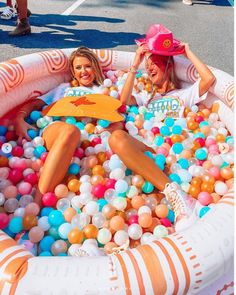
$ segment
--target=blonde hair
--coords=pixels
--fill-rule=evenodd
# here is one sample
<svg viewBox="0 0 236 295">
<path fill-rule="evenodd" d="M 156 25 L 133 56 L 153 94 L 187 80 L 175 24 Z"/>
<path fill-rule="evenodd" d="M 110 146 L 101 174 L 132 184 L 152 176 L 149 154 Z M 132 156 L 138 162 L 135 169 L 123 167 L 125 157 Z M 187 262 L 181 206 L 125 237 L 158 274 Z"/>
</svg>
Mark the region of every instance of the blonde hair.
<svg viewBox="0 0 236 295">
<path fill-rule="evenodd" d="M 180 82 L 176 75 L 174 67 L 174 60 L 173 56 L 166 56 L 154 54 L 150 54 L 147 59 L 151 59 L 155 63 L 159 62 L 163 64 L 165 68 L 165 72 L 163 77 L 165 80 L 165 75 L 169 82 L 169 87 L 172 89 L 180 89 Z"/>
<path fill-rule="evenodd" d="M 98 85 L 102 85 L 104 80 L 104 76 L 103 75 L 101 66 L 98 59 L 97 55 L 90 50 L 89 48 L 85 47 L 79 47 L 79 48 L 72 52 L 72 53 L 69 58 L 69 65 L 70 71 L 72 75 L 73 79 L 71 82 L 71 86 L 74 87 L 80 86 L 77 80 L 75 79 L 74 74 L 73 62 L 76 57 L 85 57 L 90 61 L 95 73 L 95 79 L 94 83 Z"/>
</svg>

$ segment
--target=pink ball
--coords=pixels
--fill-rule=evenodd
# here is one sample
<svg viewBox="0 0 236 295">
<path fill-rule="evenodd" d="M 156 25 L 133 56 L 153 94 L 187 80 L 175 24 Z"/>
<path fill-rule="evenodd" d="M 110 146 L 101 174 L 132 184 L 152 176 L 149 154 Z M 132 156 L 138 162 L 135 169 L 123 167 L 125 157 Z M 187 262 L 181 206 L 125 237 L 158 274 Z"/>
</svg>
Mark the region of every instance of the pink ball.
<svg viewBox="0 0 236 295">
<path fill-rule="evenodd" d="M 23 176 L 22 171 L 21 171 L 18 169 L 12 169 L 9 173 L 8 179 L 14 184 L 16 184 L 22 180 L 23 178 Z"/>
<path fill-rule="evenodd" d="M 216 143 L 215 139 L 211 138 L 208 138 L 205 140 L 205 144 L 207 148 L 208 147 L 211 145 L 216 144 Z"/>
<path fill-rule="evenodd" d="M 97 184 L 93 186 L 92 189 L 92 193 L 95 197 L 100 198 L 102 198 L 104 196 L 105 192 L 107 189 L 105 185 L 99 184 Z"/>
<path fill-rule="evenodd" d="M 115 179 L 107 179 L 105 183 L 106 188 L 109 189 L 111 188 L 114 189 L 116 181 Z"/>
<path fill-rule="evenodd" d="M 202 147 L 204 147 L 205 143 L 205 140 L 203 138 L 199 137 L 195 139 L 194 142 L 196 142 Z"/>
<path fill-rule="evenodd" d="M 25 160 L 26 159 L 18 159 L 15 164 L 15 167 L 13 168 L 16 168 L 22 171 L 26 169 L 27 168 L 27 164 Z"/>
<path fill-rule="evenodd" d="M 29 173 L 31 174 L 27 174 L 24 178 L 25 181 L 29 183 L 33 186 L 36 184 L 37 184 L 38 180 L 38 177 L 36 173 Z"/>
<path fill-rule="evenodd" d="M 48 152 L 45 152 L 41 154 L 40 159 L 43 163 L 45 162 L 48 154 Z"/>
<path fill-rule="evenodd" d="M 33 202 L 34 203 L 29 203 L 25 208 L 25 215 L 32 215 L 37 216 L 39 214 L 40 210 L 40 209 L 39 205 Z"/>
<path fill-rule="evenodd" d="M 0 213 L 0 229 L 4 229 L 6 226 L 7 228 L 7 226 L 9 222 L 9 216 L 5 213 Z"/>
<path fill-rule="evenodd" d="M 28 182 L 21 182 L 18 186 L 18 192 L 22 195 L 30 194 L 32 190 L 32 185 Z"/>
<path fill-rule="evenodd" d="M 12 198 L 16 198 L 17 194 L 17 187 L 12 185 L 8 186 L 3 190 L 3 193 L 6 199 Z"/>
<path fill-rule="evenodd" d="M 0 178 L 5 179 L 7 179 L 9 176 L 10 172 L 10 168 L 6 167 L 1 167 L 0 170 Z"/>
<path fill-rule="evenodd" d="M 33 243 L 37 243 L 42 239 L 44 235 L 44 231 L 38 226 L 34 226 L 36 227 L 31 228 L 29 232 L 29 240 Z"/>
<path fill-rule="evenodd" d="M 75 151 L 74 156 L 80 158 L 81 160 L 84 156 L 84 150 L 81 148 L 77 148 Z"/>
<path fill-rule="evenodd" d="M 169 219 L 167 218 L 160 218 L 160 221 L 163 226 L 167 227 L 171 227 L 171 223 Z"/>
<path fill-rule="evenodd" d="M 195 118 L 195 122 L 199 123 L 205 120 L 204 119 L 202 116 L 196 116 Z"/>
<path fill-rule="evenodd" d="M 43 206 L 48 207 L 53 207 L 55 206 L 57 202 L 57 198 L 55 194 L 51 192 L 47 192 L 49 193 L 44 194 L 42 198 L 42 202 Z"/>
<path fill-rule="evenodd" d="M 173 145 L 172 141 L 170 137 L 166 137 L 165 139 L 165 143 L 167 143 L 171 146 L 170 147 Z"/>
<path fill-rule="evenodd" d="M 151 130 L 151 132 L 155 135 L 159 133 L 160 133 L 160 131 L 159 127 L 155 126 L 157 127 L 153 127 Z"/>
<path fill-rule="evenodd" d="M 14 147 L 13 147 L 12 151 L 12 155 L 18 157 L 22 157 L 24 153 L 24 149 L 20 146 L 16 146 Z"/>
<path fill-rule="evenodd" d="M 35 160 L 37 161 L 33 161 L 31 165 L 33 170 L 37 172 L 38 172 L 43 165 L 43 161 L 40 159 Z"/>
<path fill-rule="evenodd" d="M 220 170 L 217 166 L 213 166 L 209 168 L 208 171 L 215 179 L 219 179 L 220 177 Z"/>
<path fill-rule="evenodd" d="M 101 142 L 101 138 L 97 137 L 95 138 L 93 138 L 91 142 L 91 143 L 94 148 L 97 144 L 101 144 L 102 140 Z"/>
<path fill-rule="evenodd" d="M 208 147 L 208 152 L 212 154 L 219 154 L 219 148 L 217 144 L 213 144 Z"/>
<path fill-rule="evenodd" d="M 132 215 L 128 220 L 128 225 L 135 224 L 133 223 L 138 224 L 138 220 L 139 216 L 137 215 Z"/>
<path fill-rule="evenodd" d="M 198 201 L 199 201 L 201 205 L 206 206 L 213 202 L 212 196 L 207 192 L 200 192 L 198 196 Z"/>
<path fill-rule="evenodd" d="M 166 158 L 168 155 L 168 150 L 162 147 L 159 147 L 156 152 L 158 154 L 163 154 Z"/>
</svg>

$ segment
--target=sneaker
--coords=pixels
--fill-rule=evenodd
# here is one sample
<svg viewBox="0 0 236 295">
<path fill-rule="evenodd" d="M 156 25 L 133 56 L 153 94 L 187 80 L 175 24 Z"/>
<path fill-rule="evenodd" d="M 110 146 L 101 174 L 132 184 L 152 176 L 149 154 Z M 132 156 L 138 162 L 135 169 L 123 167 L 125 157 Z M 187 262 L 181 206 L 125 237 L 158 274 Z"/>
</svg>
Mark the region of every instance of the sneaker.
<svg viewBox="0 0 236 295">
<path fill-rule="evenodd" d="M 170 203 L 175 214 L 175 222 L 176 220 L 175 228 L 176 232 L 181 231 L 189 227 L 194 224 L 197 219 L 197 214 L 195 213 L 196 201 L 194 198 L 190 197 L 183 191 L 181 189 L 178 184 L 174 183 L 170 183 L 172 184 L 167 184 L 163 192 L 165 195 L 168 202 Z"/>
<path fill-rule="evenodd" d="M 23 19 L 21 20 L 17 23 L 17 24 L 16 28 L 11 32 L 8 35 L 12 37 L 15 37 L 27 35 L 31 33 L 31 28 L 29 23 L 27 19 Z"/>
<path fill-rule="evenodd" d="M 14 9 L 14 8 L 7 6 L 6 6 L 3 11 L 0 17 L 2 18 L 0 19 L 10 20 L 12 18 L 16 17 L 17 14 L 15 10 Z"/>
<path fill-rule="evenodd" d="M 183 2 L 182 0 L 183 4 L 187 5 L 191 6 L 189 5 L 193 5 L 193 4 L 192 0 L 183 0 Z"/>
</svg>

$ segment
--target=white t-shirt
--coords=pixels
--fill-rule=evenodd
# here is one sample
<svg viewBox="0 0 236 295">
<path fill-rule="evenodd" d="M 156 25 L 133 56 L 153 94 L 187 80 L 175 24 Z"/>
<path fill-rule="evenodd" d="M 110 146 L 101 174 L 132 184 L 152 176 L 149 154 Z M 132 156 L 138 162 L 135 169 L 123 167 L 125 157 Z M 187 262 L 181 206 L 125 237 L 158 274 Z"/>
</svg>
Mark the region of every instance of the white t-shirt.
<svg viewBox="0 0 236 295">
<path fill-rule="evenodd" d="M 61 98 L 68 96 L 82 96 L 88 94 L 100 93 L 99 92 L 99 87 L 95 85 L 89 88 L 87 87 L 82 86 L 76 87 L 70 87 L 70 84 L 68 83 L 62 83 L 62 84 L 43 95 L 38 98 L 42 100 L 48 105 L 50 105 L 55 102 Z"/>
<path fill-rule="evenodd" d="M 186 88 L 180 89 L 176 89 L 167 93 L 165 96 L 162 96 L 158 93 L 153 97 L 133 93 L 137 103 L 140 106 L 146 106 L 149 110 L 155 114 L 159 112 L 177 118 L 182 116 L 185 107 L 191 107 L 196 104 L 204 100 L 207 96 L 207 92 L 200 97 L 199 94 L 199 87 L 200 79 L 192 85 Z"/>
</svg>

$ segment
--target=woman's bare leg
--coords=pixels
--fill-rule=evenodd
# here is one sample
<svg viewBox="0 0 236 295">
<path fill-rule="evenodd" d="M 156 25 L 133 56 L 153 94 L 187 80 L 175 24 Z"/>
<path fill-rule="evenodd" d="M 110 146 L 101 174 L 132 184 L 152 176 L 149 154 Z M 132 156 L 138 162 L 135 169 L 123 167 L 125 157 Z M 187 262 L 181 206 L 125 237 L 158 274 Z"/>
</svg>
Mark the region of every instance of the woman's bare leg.
<svg viewBox="0 0 236 295">
<path fill-rule="evenodd" d="M 45 145 L 49 152 L 47 157 L 38 183 L 39 191 L 43 194 L 47 192 L 52 192 L 56 186 L 61 182 L 66 174 L 75 150 L 79 142 L 80 138 L 80 134 L 79 129 L 72 125 L 62 122 L 57 122 L 48 126 L 44 132 L 43 137 L 45 141 Z"/>
<path fill-rule="evenodd" d="M 153 160 L 148 157 L 144 154 L 145 151 L 149 151 L 154 152 L 152 149 L 136 139 L 132 137 L 123 130 L 117 130 L 112 133 L 109 139 L 109 144 L 113 152 L 117 154 L 127 167 L 136 173 L 144 177 L 148 181 L 152 183 L 155 187 L 162 191 L 164 190 L 166 184 L 172 182 L 163 171 L 155 164 Z"/>
</svg>

